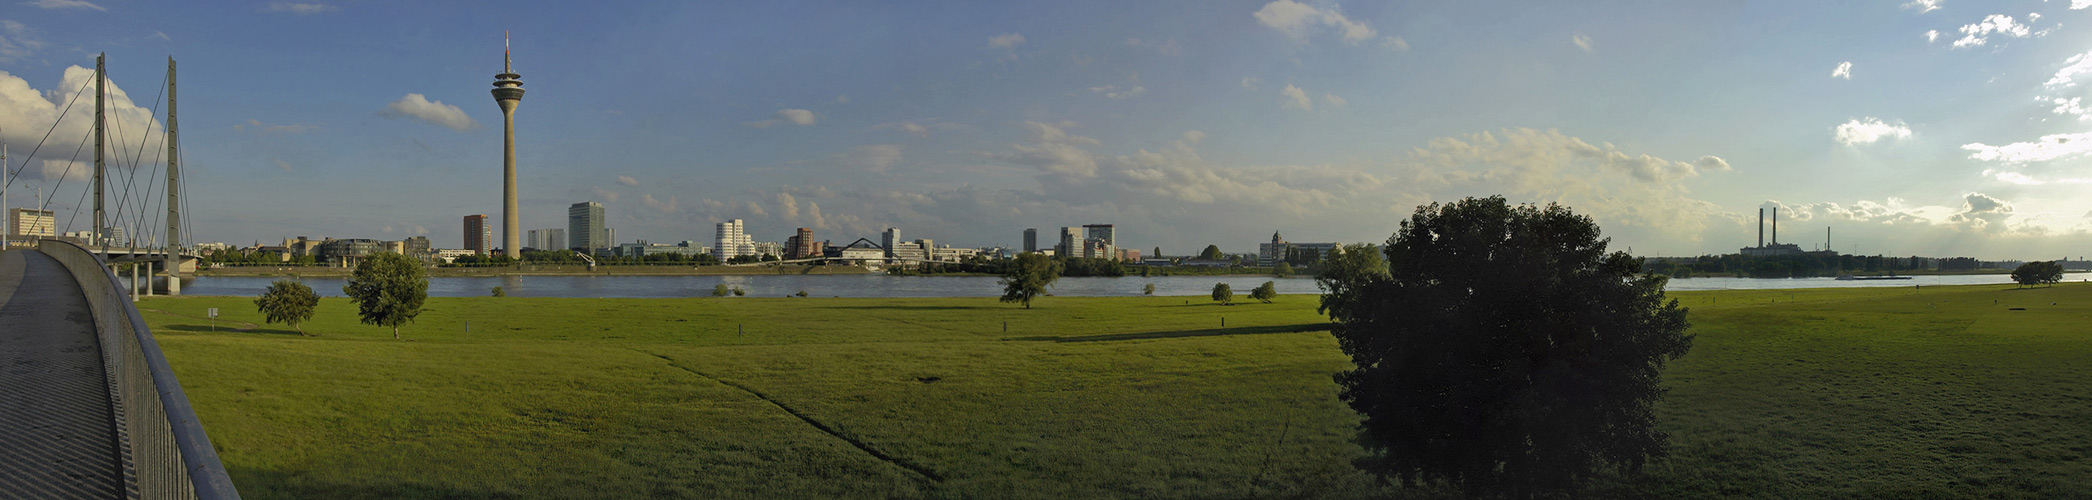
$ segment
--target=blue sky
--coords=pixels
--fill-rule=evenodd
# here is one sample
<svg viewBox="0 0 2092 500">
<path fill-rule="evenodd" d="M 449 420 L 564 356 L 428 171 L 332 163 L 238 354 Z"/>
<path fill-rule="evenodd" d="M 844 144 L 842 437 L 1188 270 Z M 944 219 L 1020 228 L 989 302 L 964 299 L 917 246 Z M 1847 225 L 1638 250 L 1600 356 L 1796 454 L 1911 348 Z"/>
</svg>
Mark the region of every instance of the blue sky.
<svg viewBox="0 0 2092 500">
<path fill-rule="evenodd" d="M 1019 244 L 1021 229 L 1117 222 L 1123 246 L 1186 254 L 1211 243 L 1243 253 L 1278 230 L 1294 241 L 1382 241 L 1418 204 L 1496 193 L 1518 202 L 1559 202 L 1594 217 L 1619 246 L 1654 256 L 1725 252 L 1753 243 L 1756 208 L 1782 206 L 1782 240 L 1814 249 L 1828 226 L 1840 251 L 2009 258 L 2079 257 L 2092 238 L 2091 104 L 2092 62 L 2092 1 L 1768 2 L 1267 2 L 806 3 L 136 2 L 118 0 L 0 2 L 0 125 L 23 177 L 8 192 L 19 206 L 44 185 L 66 220 L 84 182 L 61 184 L 86 122 L 70 117 L 31 163 L 22 161 L 104 51 L 112 80 L 139 107 L 152 108 L 169 54 L 181 62 L 181 120 L 196 240 L 246 243 L 301 235 L 393 239 L 425 233 L 441 248 L 461 245 L 460 216 L 500 213 L 501 117 L 489 94 L 507 29 L 527 94 L 517 114 L 524 228 L 561 227 L 567 203 L 603 201 L 621 240 L 707 240 L 715 221 L 742 217 L 758 240 L 781 241 L 799 226 L 840 243 L 897 225 L 905 236 L 967 246 Z M 132 142 L 154 123 L 136 110 L 117 114 Z"/>
</svg>

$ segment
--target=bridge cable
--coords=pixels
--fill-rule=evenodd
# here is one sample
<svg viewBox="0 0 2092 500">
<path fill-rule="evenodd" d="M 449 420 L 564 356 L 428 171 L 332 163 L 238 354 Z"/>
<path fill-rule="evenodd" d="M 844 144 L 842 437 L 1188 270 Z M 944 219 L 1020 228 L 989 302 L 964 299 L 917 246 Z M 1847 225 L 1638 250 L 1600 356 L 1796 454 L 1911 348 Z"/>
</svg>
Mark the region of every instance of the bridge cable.
<svg viewBox="0 0 2092 500">
<path fill-rule="evenodd" d="M 84 136 L 71 160 L 69 160 L 67 169 L 60 173 L 58 181 L 52 186 L 52 196 L 43 200 L 39 210 L 48 212 L 50 203 L 55 200 L 60 189 L 74 167 L 79 164 L 78 159 L 80 153 L 91 138 L 92 129 Z M 71 207 L 71 214 L 64 229 L 69 232 L 73 222 L 77 218 L 80 203 L 84 203 L 86 195 L 91 190 L 83 189 L 81 200 Z"/>
</svg>

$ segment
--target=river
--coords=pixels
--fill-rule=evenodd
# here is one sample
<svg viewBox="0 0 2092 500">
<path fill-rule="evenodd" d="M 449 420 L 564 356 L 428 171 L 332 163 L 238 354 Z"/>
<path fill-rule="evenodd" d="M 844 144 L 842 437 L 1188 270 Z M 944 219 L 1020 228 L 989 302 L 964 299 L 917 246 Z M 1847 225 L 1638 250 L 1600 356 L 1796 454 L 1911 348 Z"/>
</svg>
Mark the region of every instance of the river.
<svg viewBox="0 0 2092 500">
<path fill-rule="evenodd" d="M 996 297 L 1002 293 L 996 277 L 984 276 L 787 275 L 744 275 L 736 276 L 555 276 L 431 277 L 429 295 L 441 297 L 486 296 L 498 285 L 510 296 L 589 298 L 666 298 L 708 296 L 719 283 L 745 290 L 750 297 L 781 297 L 804 291 L 814 297 L 918 298 L 923 297 Z M 1155 284 L 1157 296 L 1207 296 L 1215 283 L 1228 282 L 1239 298 L 1266 281 L 1273 281 L 1281 295 L 1319 294 L 1313 279 L 1304 277 L 1278 278 L 1255 276 L 1102 277 L 1071 277 L 1059 279 L 1049 292 L 1061 296 L 1140 296 L 1146 284 Z M 1917 276 L 1909 280 L 1841 281 L 1830 278 L 1767 279 L 1708 277 L 1670 280 L 1668 291 L 1874 287 L 1896 287 L 2011 283 L 2008 275 Z M 276 277 L 191 277 L 183 283 L 184 295 L 259 296 Z M 319 295 L 341 298 L 345 278 L 303 278 Z M 2092 280 L 2092 273 L 2066 273 L 2065 281 Z"/>
</svg>

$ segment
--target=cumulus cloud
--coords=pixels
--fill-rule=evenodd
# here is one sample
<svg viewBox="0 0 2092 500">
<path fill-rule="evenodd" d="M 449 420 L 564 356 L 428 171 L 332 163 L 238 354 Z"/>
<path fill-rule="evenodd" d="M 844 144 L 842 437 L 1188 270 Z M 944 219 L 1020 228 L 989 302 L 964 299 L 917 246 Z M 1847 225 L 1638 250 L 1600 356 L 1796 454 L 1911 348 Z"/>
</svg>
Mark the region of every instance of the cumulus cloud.
<svg viewBox="0 0 2092 500">
<path fill-rule="evenodd" d="M 266 11 L 271 12 L 291 13 L 297 15 L 313 15 L 338 10 L 337 6 L 316 2 L 305 3 L 285 2 L 272 2 L 267 6 Z"/>
<path fill-rule="evenodd" d="M 14 145 L 16 154 L 26 156 L 22 147 L 43 142 L 41 157 L 46 155 L 71 157 L 74 151 L 84 151 L 85 156 L 92 154 L 90 130 L 93 122 L 93 93 L 94 69 L 72 66 L 65 69 L 55 87 L 45 91 L 32 88 L 25 79 L 0 70 L 0 129 L 6 143 Z M 160 133 L 161 123 L 156 120 L 150 107 L 153 103 L 136 104 L 119 83 L 112 77 L 107 84 L 105 119 L 110 122 L 110 130 L 121 130 L 127 136 L 135 138 L 142 134 Z M 24 178 L 34 178 L 43 172 L 31 168 Z M 71 110 L 61 117 L 60 112 L 73 102 Z"/>
<path fill-rule="evenodd" d="M 1140 85 L 1131 85 L 1124 88 L 1114 85 L 1091 87 L 1088 89 L 1094 93 L 1099 94 L 1109 99 L 1125 99 L 1135 97 L 1145 93 L 1146 89 Z"/>
<path fill-rule="evenodd" d="M 615 181 L 619 184 L 631 187 L 638 187 L 639 183 L 635 178 L 623 175 L 617 175 Z"/>
<path fill-rule="evenodd" d="M 410 93 L 390 103 L 377 114 L 389 118 L 410 118 L 459 131 L 465 131 L 478 128 L 479 124 L 457 106 L 445 104 L 440 101 L 430 101 L 423 94 Z"/>
<path fill-rule="evenodd" d="M 1014 47 L 1027 41 L 1024 36 L 1018 33 L 1008 33 L 991 37 L 988 42 L 990 48 L 1002 48 L 1006 49 Z"/>
<path fill-rule="evenodd" d="M 1854 119 L 1833 128 L 1834 139 L 1838 142 L 1849 146 L 1873 143 L 1883 139 L 1907 139 L 1912 136 L 1912 131 L 1900 121 L 1892 124 L 1872 117 L 1861 119 Z"/>
<path fill-rule="evenodd" d="M 2044 86 L 2052 89 L 2069 87 L 2075 85 L 2075 77 L 2092 71 L 2092 52 L 2075 55 L 2065 60 L 2065 66 L 2058 70 L 2048 81 L 2044 82 Z"/>
<path fill-rule="evenodd" d="M 1246 77 L 1241 80 L 1241 87 L 1246 90 L 1253 91 L 1257 91 L 1260 84 L 1260 79 L 1253 77 Z"/>
<path fill-rule="evenodd" d="M 2081 10 L 2092 6 L 2092 0 L 2072 0 L 2069 8 L 2072 10 Z"/>
<path fill-rule="evenodd" d="M 1838 65 L 1831 74 L 1831 78 L 1842 78 L 1847 80 L 1851 80 L 1851 70 L 1853 63 L 1849 61 L 1845 61 Z"/>
<path fill-rule="evenodd" d="M 12 20 L 0 19 L 0 62 L 12 62 L 30 57 L 45 44 L 33 30 L 22 24 Z"/>
<path fill-rule="evenodd" d="M 754 217 L 763 217 L 767 216 L 767 213 L 760 205 L 753 201 L 748 201 L 745 206 L 745 212 Z"/>
<path fill-rule="evenodd" d="M 107 11 L 107 9 L 98 5 L 81 0 L 37 0 L 21 4 L 48 9 L 90 9 L 100 11 Z"/>
<path fill-rule="evenodd" d="M 602 200 L 603 203 L 615 203 L 620 197 L 620 193 L 599 187 L 592 186 L 590 189 L 591 196 L 595 199 Z"/>
<path fill-rule="evenodd" d="M 1267 4 L 1254 13 L 1253 17 L 1261 24 L 1280 31 L 1298 40 L 1305 40 L 1316 31 L 1327 31 L 1336 33 L 1345 43 L 1354 45 L 1375 38 L 1377 31 L 1362 21 L 1357 21 L 1347 18 L 1332 2 L 1326 9 L 1289 0 L 1277 0 Z"/>
<path fill-rule="evenodd" d="M 1348 101 L 1332 93 L 1325 93 L 1324 98 L 1325 109 L 1334 109 L 1343 108 L 1348 105 Z"/>
<path fill-rule="evenodd" d="M 1925 43 L 1930 43 L 1939 41 L 1939 30 L 1925 30 Z"/>
<path fill-rule="evenodd" d="M 1972 152 L 1969 157 L 1976 160 L 2018 164 L 2032 162 L 2044 162 L 2080 156 L 2092 151 L 2092 132 L 2044 135 L 2035 141 L 2020 142 L 1997 146 L 1981 143 L 1964 144 L 1961 148 Z"/>
<path fill-rule="evenodd" d="M 69 160 L 44 159 L 39 161 L 37 168 L 33 169 L 21 167 L 20 178 L 54 182 L 62 180 L 68 182 L 90 181 L 92 172 L 92 164 Z"/>
<path fill-rule="evenodd" d="M 1920 13 L 1926 13 L 1939 9 L 1944 0 L 1912 0 L 1911 2 L 1903 4 L 1902 7 L 1916 10 Z"/>
<path fill-rule="evenodd" d="M 781 109 L 774 114 L 775 118 L 760 121 L 744 122 L 743 125 L 755 128 L 766 128 L 787 123 L 799 126 L 808 126 L 817 123 L 817 117 L 812 111 L 803 109 Z"/>
<path fill-rule="evenodd" d="M 2092 111 L 2083 106 L 2080 98 L 2073 97 L 2068 99 L 2058 98 L 2052 98 L 2047 101 L 2055 106 L 2050 110 L 2056 114 L 2074 116 L 2081 120 L 2092 119 Z"/>
<path fill-rule="evenodd" d="M 1283 97 L 1287 99 L 1286 104 L 1289 108 L 1313 111 L 1313 101 L 1304 90 L 1289 83 L 1280 93 Z"/>
<path fill-rule="evenodd" d="M 797 202 L 794 196 L 787 192 L 780 192 L 776 194 L 775 199 L 779 207 L 779 214 L 787 220 L 797 220 L 800 213 Z"/>
<path fill-rule="evenodd" d="M 2005 221 L 2013 216 L 2013 206 L 2001 200 L 1981 193 L 1972 192 L 1965 196 L 1963 210 L 1950 217 L 1949 221 L 1967 224 L 1986 230 L 1994 232 L 2006 229 Z"/>
<path fill-rule="evenodd" d="M 1993 14 L 1976 23 L 1962 26 L 1959 30 L 1965 36 L 1952 42 L 1952 47 L 1957 48 L 1986 45 L 1990 37 L 1994 35 L 2018 38 L 2023 38 L 2032 34 L 2030 29 L 2027 25 L 2017 23 L 2013 17 L 2000 14 Z"/>
<path fill-rule="evenodd" d="M 649 209 L 664 213 L 674 213 L 679 211 L 675 198 L 672 195 L 665 200 L 656 199 L 649 194 L 643 194 L 641 199 L 642 205 Z"/>
<path fill-rule="evenodd" d="M 1594 50 L 1593 45 L 1593 41 L 1589 36 L 1582 34 L 1577 34 L 1572 37 L 1572 43 L 1585 52 L 1591 52 Z"/>
</svg>

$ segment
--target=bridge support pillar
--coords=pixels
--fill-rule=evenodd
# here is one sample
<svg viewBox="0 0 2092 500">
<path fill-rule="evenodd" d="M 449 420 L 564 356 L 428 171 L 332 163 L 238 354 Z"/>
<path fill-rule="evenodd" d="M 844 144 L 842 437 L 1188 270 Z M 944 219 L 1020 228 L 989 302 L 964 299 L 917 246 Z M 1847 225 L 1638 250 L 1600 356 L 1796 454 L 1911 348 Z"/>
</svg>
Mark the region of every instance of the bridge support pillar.
<svg viewBox="0 0 2092 500">
<path fill-rule="evenodd" d="M 133 263 L 130 267 L 130 275 L 131 279 L 130 286 L 130 297 L 133 302 L 138 301 L 138 267 Z"/>
</svg>

